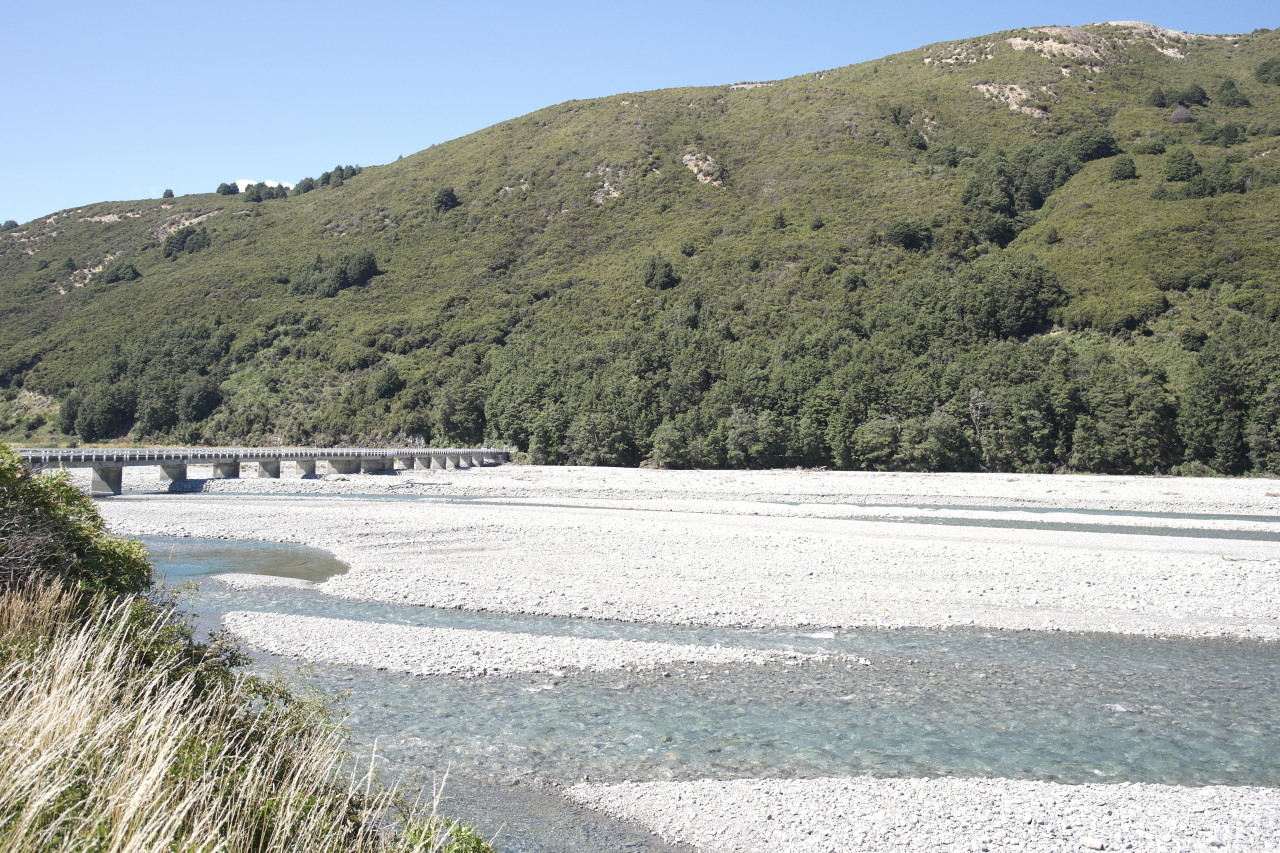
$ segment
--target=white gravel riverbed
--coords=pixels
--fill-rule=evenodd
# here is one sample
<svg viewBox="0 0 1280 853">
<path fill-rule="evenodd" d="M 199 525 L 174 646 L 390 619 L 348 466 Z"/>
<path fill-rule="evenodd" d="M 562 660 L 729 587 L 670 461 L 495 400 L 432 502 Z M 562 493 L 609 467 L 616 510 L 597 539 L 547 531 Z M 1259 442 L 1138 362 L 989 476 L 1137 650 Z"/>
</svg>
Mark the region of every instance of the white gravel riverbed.
<svg viewBox="0 0 1280 853">
<path fill-rule="evenodd" d="M 1280 639 L 1280 549 L 1274 541 L 1125 534 L 1119 527 L 1179 527 L 1270 533 L 1280 532 L 1280 485 L 1278 481 L 1066 476 L 858 474 L 819 472 L 673 472 L 508 467 L 303 480 L 205 480 L 194 488 L 250 494 L 129 496 L 102 501 L 102 512 L 116 532 L 295 542 L 329 549 L 352 568 L 315 588 L 342 597 L 441 607 L 688 624 L 794 627 L 955 626 Z M 993 850 L 1280 851 L 1280 790 L 1256 788 L 1181 788 L 1139 784 L 1078 786 L 1004 779 L 743 780 L 575 786 L 571 798 L 702 850 L 751 852 Z M 467 672 L 466 650 L 476 637 L 448 641 L 438 663 L 417 647 L 434 641 L 401 626 L 378 626 L 366 637 L 337 625 L 321 629 L 275 614 L 237 614 L 228 623 L 260 645 L 304 657 L 415 670 Z M 638 664 L 634 648 L 615 660 L 583 638 L 555 638 L 567 644 L 560 659 L 538 644 L 489 647 L 474 657 L 520 667 Z M 1004 521 L 1108 525 L 1117 531 L 990 526 Z M 392 501 L 359 494 L 484 498 L 479 501 Z M 155 473 L 126 470 L 126 489 L 152 486 Z M 1168 514 L 1218 514 L 1226 518 L 1187 519 Z M 971 526 L 927 523 L 945 518 Z"/>
<path fill-rule="evenodd" d="M 773 659 L 810 660 L 815 656 L 709 646 L 537 635 L 524 633 L 406 626 L 351 620 L 241 611 L 228 613 L 224 618 L 225 626 L 257 648 L 276 654 L 342 665 L 369 667 L 423 675 L 454 675 L 468 677 L 529 672 L 560 672 L 564 670 L 651 669 L 665 663 L 761 663 Z"/>
<path fill-rule="evenodd" d="M 1002 779 L 901 779 L 845 778 L 802 780 L 753 780 L 629 783 L 614 785 L 579 784 L 568 790 L 569 798 L 624 819 L 637 820 L 668 841 L 688 843 L 707 853 L 845 853 L 849 851 L 1027 851 L 1049 853 L 1082 850 L 1181 851 L 1237 851 L 1255 853 L 1280 850 L 1280 789 L 1233 787 L 1182 788 L 1149 784 L 1069 785 Z"/>
<path fill-rule="evenodd" d="M 192 465 L 184 489 L 214 493 L 305 494 L 419 494 L 514 499 L 579 498 L 641 500 L 747 501 L 773 503 L 874 504 L 878 503 L 997 507 L 1040 507 L 1158 512 L 1280 516 L 1280 479 L 1183 478 L 1130 476 L 806 471 L 797 469 L 758 471 L 665 471 L 641 469 L 507 465 L 466 470 L 415 470 L 383 474 L 301 477 L 285 462 L 281 479 L 258 478 L 255 465 L 244 464 L 241 479 L 211 479 L 211 467 Z M 155 490 L 167 487 L 154 466 L 124 468 L 125 490 Z M 87 487 L 88 469 L 70 469 L 73 480 Z"/>
<path fill-rule="evenodd" d="M 323 592 L 350 598 L 451 608 L 670 623 L 761 627 L 956 626 L 1280 639 L 1280 549 L 1274 541 L 1144 535 L 1120 532 L 1121 526 L 1205 526 L 1280 535 L 1280 501 L 1269 497 L 1276 481 L 965 475 L 859 475 L 818 472 L 676 472 L 508 467 L 460 472 L 416 472 L 403 479 L 446 476 L 488 493 L 485 500 L 381 500 L 359 496 L 207 495 L 126 496 L 101 502 L 103 513 L 119 532 L 292 541 L 329 549 L 352 568 L 318 587 Z M 1114 493 L 1127 512 L 1232 512 L 1252 519 L 1189 519 L 1164 516 L 1081 514 L 1102 493 Z M 1107 524 L 1118 532 L 989 526 L 994 521 Z M 1058 505 L 1032 514 L 1024 501 L 1051 486 Z M 761 489 L 780 496 L 807 495 L 807 502 L 778 503 L 750 499 Z M 583 477 L 591 496 L 565 497 L 574 476 Z M 366 475 L 357 480 L 382 488 L 398 476 Z M 886 504 L 951 505 L 945 510 L 896 509 Z M 854 508 L 871 490 L 881 497 L 878 506 Z M 991 510 L 967 511 L 981 492 Z M 283 481 L 242 480 L 243 488 Z M 652 496 L 665 483 L 666 497 Z"/>
</svg>

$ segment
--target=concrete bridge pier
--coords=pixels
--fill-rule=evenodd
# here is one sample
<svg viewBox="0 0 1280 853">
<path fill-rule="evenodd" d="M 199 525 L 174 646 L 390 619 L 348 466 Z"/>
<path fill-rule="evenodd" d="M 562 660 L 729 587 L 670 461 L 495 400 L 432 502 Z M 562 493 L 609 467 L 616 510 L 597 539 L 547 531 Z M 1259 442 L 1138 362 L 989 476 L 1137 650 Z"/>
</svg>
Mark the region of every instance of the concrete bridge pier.
<svg viewBox="0 0 1280 853">
<path fill-rule="evenodd" d="M 218 479 L 226 478 L 231 479 L 239 478 L 240 474 L 240 462 L 238 460 L 227 462 L 217 462 L 213 463 L 213 478 Z"/>
<path fill-rule="evenodd" d="M 393 461 L 394 470 L 403 470 L 407 471 L 415 469 L 415 458 L 410 456 L 411 457 L 396 457 Z"/>
<path fill-rule="evenodd" d="M 258 464 L 258 478 L 270 478 L 279 479 L 281 475 L 280 461 L 276 460 L 260 460 Z"/>
<path fill-rule="evenodd" d="M 433 454 L 429 458 L 428 468 L 436 470 L 440 470 L 446 467 L 444 459 L 441 456 Z"/>
<path fill-rule="evenodd" d="M 382 473 L 388 470 L 388 464 L 389 460 L 383 457 L 376 457 L 372 458 L 365 458 L 360 461 L 361 471 L 365 473 Z"/>
<path fill-rule="evenodd" d="M 163 478 L 171 482 L 180 482 L 188 479 L 188 467 L 186 463 L 173 463 L 171 464 L 162 464 L 160 466 Z"/>
<path fill-rule="evenodd" d="M 316 463 L 314 459 L 309 460 L 295 460 L 295 465 L 299 476 L 302 477 L 314 476 L 316 473 Z"/>
<path fill-rule="evenodd" d="M 360 460 L 353 458 L 346 458 L 342 459 L 326 459 L 330 473 L 337 474 L 355 474 L 360 473 Z"/>
<path fill-rule="evenodd" d="M 107 493 L 119 496 L 122 492 L 122 466 L 105 466 L 101 467 L 95 466 L 92 470 L 90 493 Z"/>
</svg>

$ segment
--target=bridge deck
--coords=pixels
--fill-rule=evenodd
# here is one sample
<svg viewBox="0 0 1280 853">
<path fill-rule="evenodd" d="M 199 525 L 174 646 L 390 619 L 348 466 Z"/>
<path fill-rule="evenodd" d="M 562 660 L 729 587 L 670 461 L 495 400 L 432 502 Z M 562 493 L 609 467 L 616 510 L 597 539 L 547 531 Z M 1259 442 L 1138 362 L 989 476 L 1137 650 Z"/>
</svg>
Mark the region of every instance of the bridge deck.
<svg viewBox="0 0 1280 853">
<path fill-rule="evenodd" d="M 452 458 L 476 455 L 506 457 L 507 451 L 493 448 L 183 448 L 93 449 L 17 448 L 18 454 L 29 467 L 93 467 L 171 464 L 213 464 L 237 462 L 331 460 L 361 459 Z"/>
</svg>

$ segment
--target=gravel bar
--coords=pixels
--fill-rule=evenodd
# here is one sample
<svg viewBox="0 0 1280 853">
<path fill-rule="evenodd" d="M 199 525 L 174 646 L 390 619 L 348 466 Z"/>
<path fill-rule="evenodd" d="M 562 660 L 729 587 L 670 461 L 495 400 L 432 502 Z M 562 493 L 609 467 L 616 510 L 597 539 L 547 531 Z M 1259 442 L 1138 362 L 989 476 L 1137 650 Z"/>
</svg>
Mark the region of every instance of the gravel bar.
<svg viewBox="0 0 1280 853">
<path fill-rule="evenodd" d="M 1159 636 L 1225 636 L 1280 640 L 1280 542 L 1209 536 L 1156 536 L 1113 525 L 1114 532 L 989 526 L 984 518 L 943 526 L 908 517 L 891 521 L 828 516 L 833 504 L 791 505 L 779 516 L 774 505 L 729 498 L 700 500 L 702 510 L 692 512 L 686 492 L 673 492 L 682 509 L 660 509 L 650 500 L 595 499 L 593 506 L 548 505 L 517 500 L 393 500 L 348 496 L 190 495 L 127 496 L 101 501 L 103 515 L 118 533 L 295 542 L 327 549 L 352 569 L 317 586 L 318 591 L 349 598 L 434 607 L 681 624 L 778 628 L 929 627 L 978 626 L 986 628 L 1115 632 Z M 999 495 L 1004 478 L 968 474 Z M 792 480 L 810 485 L 824 474 L 787 472 Z M 923 490 L 937 487 L 926 475 L 913 475 Z M 1171 488 L 1165 480 L 1146 480 L 1152 491 Z M 563 472 L 539 468 L 549 479 L 562 482 Z M 502 469 L 486 469 L 468 474 L 480 480 Z M 1265 498 L 1261 481 L 1241 481 Z M 658 472 L 625 471 L 646 482 L 651 476 Z M 1106 478 L 1075 478 L 1106 487 Z"/>
<path fill-rule="evenodd" d="M 1280 480 L 1269 478 L 1186 478 L 1143 476 L 863 472 L 799 470 L 739 471 L 678 471 L 570 466 L 503 466 L 465 470 L 419 470 L 380 474 L 336 475 L 301 478 L 286 469 L 281 479 L 257 478 L 247 464 L 242 479 L 212 479 L 210 467 L 191 465 L 187 482 L 174 485 L 174 490 L 211 493 L 440 495 L 513 499 L 558 499 L 740 501 L 775 503 L 876 504 L 920 504 L 945 506 L 1058 508 L 1150 512 L 1280 516 Z M 125 490 L 169 489 L 156 467 L 125 467 Z M 88 487 L 88 469 L 68 469 L 73 481 Z"/>
<path fill-rule="evenodd" d="M 567 670 L 649 669 L 668 663 L 762 663 L 772 659 L 813 660 L 813 655 L 694 645 L 553 636 L 494 631 L 402 626 L 361 621 L 257 612 L 238 611 L 225 614 L 224 625 L 252 645 L 270 653 L 347 666 L 360 666 L 424 675 L 451 675 L 469 677 L 527 672 L 560 672 Z"/>
<path fill-rule="evenodd" d="M 1241 787 L 1186 788 L 1146 784 L 1074 785 L 1000 779 L 889 779 L 862 777 L 806 780 L 751 780 L 633 783 L 613 785 L 578 784 L 567 791 L 568 798 L 623 819 L 639 821 L 670 843 L 688 843 L 707 853 L 844 853 L 848 851 L 1027 851 L 1049 853 L 1079 850 L 1189 851 L 1247 851 L 1251 853 L 1280 850 L 1280 789 Z"/>
</svg>

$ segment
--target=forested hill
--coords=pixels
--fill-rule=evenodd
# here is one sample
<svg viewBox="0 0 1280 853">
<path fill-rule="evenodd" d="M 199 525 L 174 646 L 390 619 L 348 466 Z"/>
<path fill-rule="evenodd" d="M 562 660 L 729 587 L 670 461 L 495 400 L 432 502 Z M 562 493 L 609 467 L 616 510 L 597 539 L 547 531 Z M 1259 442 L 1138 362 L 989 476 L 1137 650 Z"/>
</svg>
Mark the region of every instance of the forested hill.
<svg viewBox="0 0 1280 853">
<path fill-rule="evenodd" d="M 95 204 L 0 232 L 0 433 L 14 441 L 128 438 L 149 443 L 512 442 L 538 462 L 670 466 L 829 466 L 866 469 L 1227 473 L 1280 471 L 1280 29 L 1237 36 L 1193 36 L 1135 23 L 1020 30 L 958 41 L 788 80 L 630 94 L 554 106 L 388 164 L 309 177 L 288 194 L 274 188 Z"/>
</svg>

